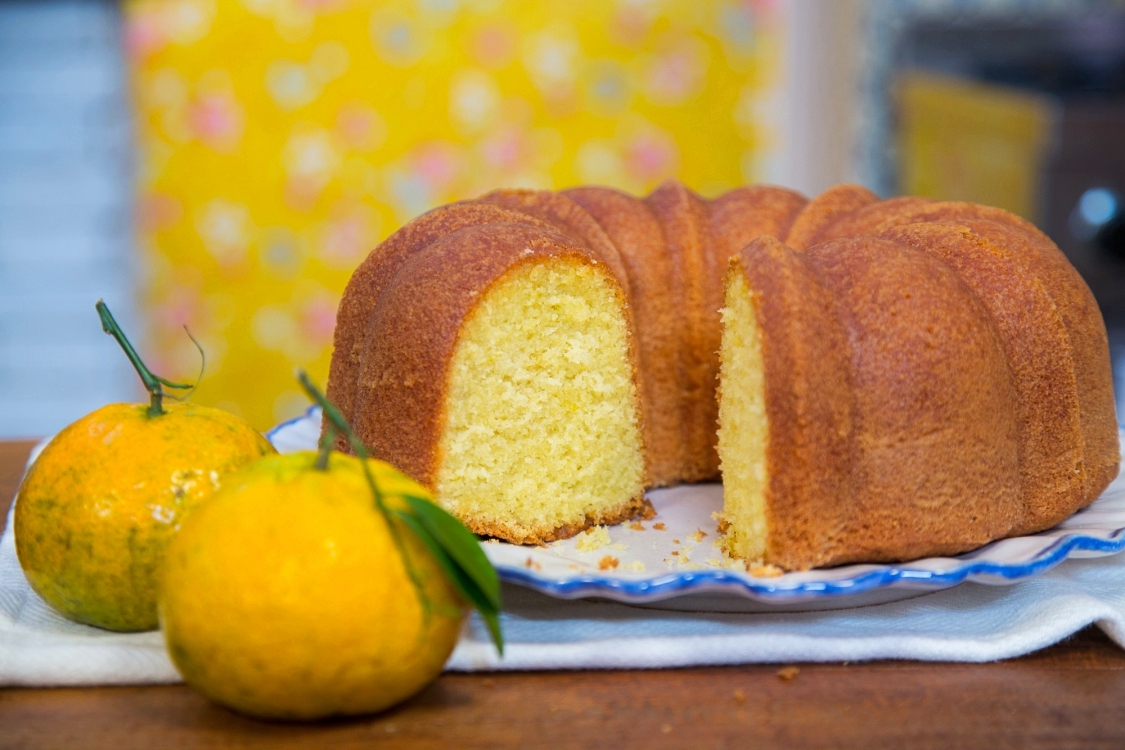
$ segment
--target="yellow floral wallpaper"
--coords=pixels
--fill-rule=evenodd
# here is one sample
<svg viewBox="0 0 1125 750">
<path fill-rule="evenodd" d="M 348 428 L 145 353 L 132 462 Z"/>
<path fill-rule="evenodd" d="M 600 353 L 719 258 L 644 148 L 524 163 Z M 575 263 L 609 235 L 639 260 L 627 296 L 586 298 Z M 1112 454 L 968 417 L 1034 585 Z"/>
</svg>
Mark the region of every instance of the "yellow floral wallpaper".
<svg viewBox="0 0 1125 750">
<path fill-rule="evenodd" d="M 142 263 L 141 302 L 148 328 L 145 350 L 154 368 L 169 378 L 193 378 L 199 371 L 199 354 L 182 329 L 186 326 L 207 352 L 206 371 L 193 400 L 238 412 L 260 429 L 300 412 L 308 404 L 292 380 L 295 367 L 304 366 L 322 383 L 327 375 L 336 306 L 350 273 L 374 245 L 409 219 L 437 205 L 509 186 L 552 188 L 595 182 L 642 194 L 673 175 L 708 195 L 763 177 L 775 144 L 781 69 L 782 16 L 769 0 L 135 0 L 125 5 L 137 127 L 137 229 Z"/>
</svg>

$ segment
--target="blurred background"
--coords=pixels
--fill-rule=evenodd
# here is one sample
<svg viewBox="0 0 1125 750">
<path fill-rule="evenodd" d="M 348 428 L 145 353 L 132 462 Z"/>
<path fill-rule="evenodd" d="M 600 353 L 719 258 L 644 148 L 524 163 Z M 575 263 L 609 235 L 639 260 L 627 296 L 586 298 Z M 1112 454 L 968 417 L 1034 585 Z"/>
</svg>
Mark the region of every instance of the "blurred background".
<svg viewBox="0 0 1125 750">
<path fill-rule="evenodd" d="M 291 375 L 298 365 L 325 381 L 337 301 L 352 271 L 374 245 L 411 218 L 433 206 L 503 187 L 555 188 L 597 182 L 640 194 L 675 176 L 708 197 L 747 182 L 772 182 L 813 195 L 839 181 L 858 181 L 886 197 L 904 193 L 998 205 L 1034 221 L 1056 241 L 1091 285 L 1109 323 L 1121 415 L 1125 390 L 1125 2 L 1067 0 L 218 0 L 0 0 L 0 437 L 47 435 L 103 403 L 144 396 L 124 356 L 101 330 L 92 304 L 104 296 L 153 369 L 170 378 L 195 380 L 202 363 L 185 325 L 207 353 L 206 366 L 194 401 L 229 408 L 263 429 L 306 408 Z"/>
</svg>

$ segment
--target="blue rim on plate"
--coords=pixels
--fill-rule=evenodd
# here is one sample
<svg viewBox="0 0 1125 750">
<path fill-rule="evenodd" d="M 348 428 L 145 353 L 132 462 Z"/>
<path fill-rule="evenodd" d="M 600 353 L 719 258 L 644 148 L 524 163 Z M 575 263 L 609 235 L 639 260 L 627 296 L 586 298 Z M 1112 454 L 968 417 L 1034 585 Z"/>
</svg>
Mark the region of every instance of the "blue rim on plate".
<svg viewBox="0 0 1125 750">
<path fill-rule="evenodd" d="M 1119 529 L 1107 540 L 1072 533 L 1060 538 L 1045 551 L 1023 562 L 1010 564 L 969 561 L 953 570 L 937 572 L 912 568 L 907 564 L 861 566 L 876 569 L 850 577 L 833 580 L 802 581 L 794 584 L 781 585 L 771 582 L 779 579 L 764 579 L 729 571 L 678 571 L 640 580 L 607 576 L 578 575 L 560 579 L 538 576 L 532 571 L 508 565 L 496 565 L 502 580 L 522 585 L 559 598 L 603 597 L 623 600 L 656 601 L 688 593 L 721 592 L 740 594 L 761 601 L 787 602 L 804 601 L 813 598 L 849 596 L 894 586 L 937 590 L 954 586 L 969 580 L 1000 584 L 997 580 L 982 581 L 985 576 L 1000 578 L 1006 583 L 1034 576 L 1053 568 L 1077 551 L 1094 552 L 1096 556 L 1111 555 L 1125 550 L 1125 529 Z"/>
<path fill-rule="evenodd" d="M 558 598 L 602 597 L 627 602 L 653 602 L 695 593 L 731 594 L 770 604 L 784 604 L 852 596 L 889 588 L 908 589 L 920 592 L 941 590 L 969 581 L 993 584 L 1009 584 L 1041 574 L 1073 556 L 1092 557 L 1111 555 L 1125 551 L 1125 477 L 1119 477 L 1096 502 L 1054 529 L 1020 538 L 1000 540 L 959 556 L 889 564 L 851 565 L 764 578 L 729 569 L 665 570 L 658 573 L 588 572 L 579 569 L 549 548 L 530 548 L 502 543 L 481 544 L 503 580 Z M 320 422 L 320 407 L 311 407 L 305 414 L 275 426 L 265 436 L 282 451 L 315 448 Z"/>
</svg>

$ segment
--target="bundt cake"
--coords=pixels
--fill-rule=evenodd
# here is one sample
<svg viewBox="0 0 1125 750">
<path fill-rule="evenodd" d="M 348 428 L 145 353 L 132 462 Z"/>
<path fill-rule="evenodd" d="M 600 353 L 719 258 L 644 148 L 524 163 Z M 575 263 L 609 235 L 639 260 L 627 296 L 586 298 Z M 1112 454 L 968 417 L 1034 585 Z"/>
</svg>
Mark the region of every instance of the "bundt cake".
<svg viewBox="0 0 1125 750">
<path fill-rule="evenodd" d="M 599 186 L 553 192 L 505 190 L 428 212 L 389 237 L 358 267 L 341 300 L 327 391 L 371 451 L 431 486 L 440 502 L 476 532 L 520 543 L 541 543 L 643 513 L 645 488 L 723 478 L 725 543 L 731 555 L 792 570 L 855 561 L 899 560 L 969 550 L 996 538 L 1046 529 L 1095 499 L 1117 473 L 1119 454 L 1106 333 L 1091 293 L 1057 248 L 1028 222 L 997 209 L 911 197 L 881 201 L 860 186 L 840 185 L 811 200 L 780 187 L 745 187 L 709 201 L 670 181 L 642 200 Z"/>
</svg>

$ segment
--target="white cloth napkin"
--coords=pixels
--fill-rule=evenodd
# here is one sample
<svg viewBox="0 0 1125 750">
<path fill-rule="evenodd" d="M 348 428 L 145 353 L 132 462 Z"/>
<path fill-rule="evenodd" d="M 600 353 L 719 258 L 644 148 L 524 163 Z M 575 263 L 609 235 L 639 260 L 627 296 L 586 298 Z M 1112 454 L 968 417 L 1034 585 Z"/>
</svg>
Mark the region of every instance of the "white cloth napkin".
<svg viewBox="0 0 1125 750">
<path fill-rule="evenodd" d="M 1085 559 L 1072 559 L 1037 577 L 1006 587 L 971 583 L 896 603 L 837 611 L 778 614 L 718 614 L 662 611 L 593 600 L 563 601 L 513 586 L 505 586 L 505 610 L 501 618 L 507 643 L 504 657 L 499 659 L 482 624 L 474 616 L 445 668 L 457 671 L 617 668 L 649 668 L 750 663 L 861 660 L 892 658 L 955 661 L 988 661 L 1016 656 L 1048 646 L 1095 622 L 1117 643 L 1125 648 L 1125 556 Z M 160 633 L 118 634 L 69 622 L 50 609 L 30 588 L 17 562 L 10 514 L 0 545 L 0 686 L 95 685 L 173 683 L 180 679 L 166 655 Z"/>
</svg>

